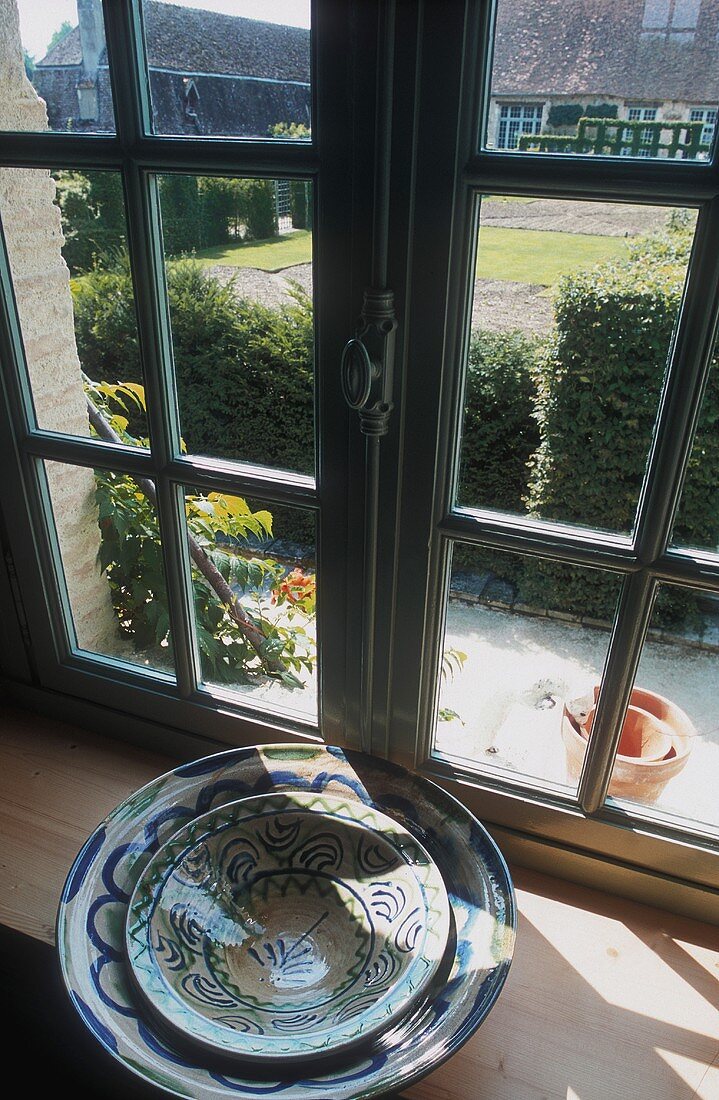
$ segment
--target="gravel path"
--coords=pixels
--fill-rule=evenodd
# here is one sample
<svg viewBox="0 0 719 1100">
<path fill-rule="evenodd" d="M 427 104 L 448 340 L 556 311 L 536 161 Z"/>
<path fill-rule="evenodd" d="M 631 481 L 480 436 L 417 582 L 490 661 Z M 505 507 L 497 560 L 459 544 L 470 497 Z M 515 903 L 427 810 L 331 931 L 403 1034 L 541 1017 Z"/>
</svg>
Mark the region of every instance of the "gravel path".
<svg viewBox="0 0 719 1100">
<path fill-rule="evenodd" d="M 481 224 L 501 227 L 591 234 L 623 237 L 644 234 L 660 228 L 667 222 L 667 210 L 645 206 L 595 202 L 536 199 L 523 203 L 486 200 L 482 207 Z M 550 330 L 553 322 L 552 300 L 544 287 L 500 280 L 482 280 L 475 285 L 472 314 L 472 327 L 495 332 L 518 329 L 528 335 L 544 335 Z M 291 287 L 295 281 L 308 293 L 312 293 L 312 264 L 300 264 L 275 273 L 254 269 L 218 266 L 208 269 L 224 283 L 234 278 L 238 296 L 256 300 L 271 307 L 292 304 Z"/>
<path fill-rule="evenodd" d="M 542 199 L 536 199 L 523 203 L 507 201 L 485 200 L 481 208 L 481 225 L 621 237 L 645 234 L 661 228 L 666 224 L 668 216 L 667 209 L 647 206 L 612 203 Z"/>
</svg>

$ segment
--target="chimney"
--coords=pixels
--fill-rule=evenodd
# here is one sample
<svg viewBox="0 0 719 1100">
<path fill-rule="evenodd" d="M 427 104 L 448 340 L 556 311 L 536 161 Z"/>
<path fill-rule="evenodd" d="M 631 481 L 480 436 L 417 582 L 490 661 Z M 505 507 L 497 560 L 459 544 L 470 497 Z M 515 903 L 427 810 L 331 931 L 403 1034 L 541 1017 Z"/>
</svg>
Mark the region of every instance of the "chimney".
<svg viewBox="0 0 719 1100">
<path fill-rule="evenodd" d="M 82 73 L 77 89 L 79 105 L 79 116 L 82 121 L 96 121 L 98 117 L 98 100 L 97 77 L 100 58 L 105 48 L 105 39 L 102 0 L 77 0 L 80 42 L 82 59 Z"/>
</svg>

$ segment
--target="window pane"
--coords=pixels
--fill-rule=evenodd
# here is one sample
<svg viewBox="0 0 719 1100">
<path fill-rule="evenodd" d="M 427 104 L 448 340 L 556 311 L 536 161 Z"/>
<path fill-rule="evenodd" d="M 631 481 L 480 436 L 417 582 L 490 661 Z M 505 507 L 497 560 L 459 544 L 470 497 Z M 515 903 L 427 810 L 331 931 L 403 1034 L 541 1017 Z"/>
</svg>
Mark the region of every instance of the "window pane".
<svg viewBox="0 0 719 1100">
<path fill-rule="evenodd" d="M 311 190 L 308 182 L 165 175 L 159 181 L 174 357 L 182 435 L 190 453 L 243 461 L 308 474 L 314 474 L 314 419 Z"/>
<path fill-rule="evenodd" d="M 693 211 L 597 202 L 488 196 L 482 198 L 464 408 L 458 499 L 459 506 L 487 508 L 626 533 L 631 531 L 650 447 L 668 355 L 682 297 L 696 219 Z"/>
<path fill-rule="evenodd" d="M 695 824 L 719 827 L 719 725 L 716 702 L 719 679 L 719 595 L 663 584 L 659 590 L 632 695 L 609 791 L 611 797 L 673 813 Z"/>
<path fill-rule="evenodd" d="M 719 554 L 719 370 L 717 366 L 717 348 L 716 346 L 701 409 L 700 415 L 677 514 L 672 534 L 672 543 L 677 546 L 708 550 Z"/>
<path fill-rule="evenodd" d="M 151 97 L 153 133 L 168 135 L 309 140 L 311 124 L 310 63 L 310 0 L 292 0 L 261 5 L 266 21 L 244 17 L 248 6 L 238 0 L 178 0 L 174 4 L 143 0 L 142 6 Z"/>
<path fill-rule="evenodd" d="M 189 488 L 184 492 L 192 563 L 196 631 L 204 683 L 211 686 L 241 693 L 243 703 L 317 722 L 317 654 L 315 620 L 316 592 L 316 525 L 312 513 L 220 493 L 205 494 Z"/>
<path fill-rule="evenodd" d="M 621 582 L 614 574 L 487 549 L 455 544 L 440 675 L 439 711 L 435 734 L 435 751 L 489 771 L 501 770 L 509 777 L 526 777 L 555 787 L 576 789 L 579 773 L 569 768 L 564 743 L 565 712 L 601 679 L 614 611 Z"/>
<path fill-rule="evenodd" d="M 13 61 L 16 45 L 18 62 L 22 62 L 38 98 L 25 99 L 20 113 L 18 98 L 15 105 L 16 117 L 11 116 L 12 106 L 4 102 L 5 117 L 2 122 L 2 129 L 19 130 L 50 130 L 59 132 L 88 133 L 114 132 L 115 124 L 101 0 L 17 0 L 21 46 L 14 28 L 11 28 Z"/>
<path fill-rule="evenodd" d="M 56 170 L 52 176 L 46 169 L 4 168 L 0 170 L 0 206 L 38 426 L 42 429 L 78 436 L 103 433 L 96 418 L 91 429 L 89 399 L 126 444 L 147 445 L 147 430 L 132 281 L 127 254 L 125 213 L 121 177 L 117 172 Z"/>
<path fill-rule="evenodd" d="M 611 3 L 603 6 L 600 14 L 590 20 L 582 6 L 547 5 L 543 0 L 498 0 L 489 102 L 482 143 L 486 149 L 570 155 L 621 156 L 708 161 L 714 137 L 692 118 L 692 107 L 716 105 L 715 71 L 719 60 L 715 9 L 707 3 L 702 11 L 698 0 L 635 0 L 630 4 Z"/>
<path fill-rule="evenodd" d="M 152 483 L 109 471 L 95 470 L 46 461 L 44 465 L 70 608 L 78 648 L 169 674 L 174 672 L 170 634 L 168 600 Z"/>
</svg>

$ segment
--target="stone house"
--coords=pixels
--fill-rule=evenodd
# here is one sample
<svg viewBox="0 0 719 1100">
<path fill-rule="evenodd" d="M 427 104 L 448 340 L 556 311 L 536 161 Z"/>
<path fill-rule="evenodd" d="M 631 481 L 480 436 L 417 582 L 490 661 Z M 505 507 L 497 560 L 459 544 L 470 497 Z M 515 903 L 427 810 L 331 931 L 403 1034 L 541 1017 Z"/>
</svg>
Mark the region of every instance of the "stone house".
<svg viewBox="0 0 719 1100">
<path fill-rule="evenodd" d="M 306 29 L 221 14 L 197 9 L 151 0 L 143 5 L 154 133 L 180 135 L 266 137 L 270 127 L 278 123 L 310 123 L 310 34 Z M 95 132 L 115 130 L 101 0 L 77 0 L 79 25 L 60 40 L 37 65 L 33 81 L 39 95 L 47 102 L 50 129 Z"/>
<path fill-rule="evenodd" d="M 591 116 L 590 104 L 605 104 L 617 109 L 617 118 L 640 121 L 702 121 L 702 144 L 711 144 L 719 101 L 719 0 L 513 0 L 499 0 L 487 138 L 489 148 L 515 148 L 519 134 L 545 132 L 550 126 L 550 109 L 557 104 L 581 104 Z"/>
</svg>

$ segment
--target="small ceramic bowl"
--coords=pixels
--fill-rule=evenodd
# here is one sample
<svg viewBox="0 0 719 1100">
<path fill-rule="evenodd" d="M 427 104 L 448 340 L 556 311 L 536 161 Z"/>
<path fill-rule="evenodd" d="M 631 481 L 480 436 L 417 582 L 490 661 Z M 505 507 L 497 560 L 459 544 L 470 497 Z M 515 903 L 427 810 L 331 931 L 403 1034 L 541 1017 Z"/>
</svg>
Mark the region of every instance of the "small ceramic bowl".
<svg viewBox="0 0 719 1100">
<path fill-rule="evenodd" d="M 443 958 L 449 932 L 449 903 L 440 871 L 416 839 L 389 818 L 366 805 L 325 795 L 300 792 L 246 799 L 200 817 L 174 835 L 144 869 L 129 905 L 125 946 L 137 989 L 151 1014 L 176 1036 L 211 1053 L 257 1063 L 288 1061 L 295 1063 L 337 1053 L 365 1041 L 397 1021 L 430 982 Z"/>
</svg>

